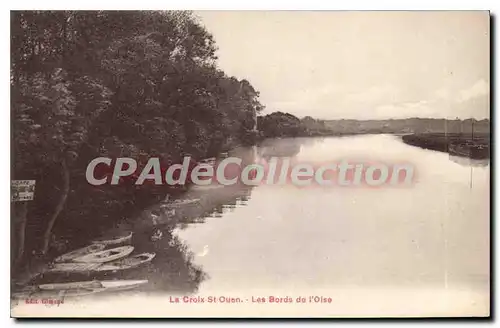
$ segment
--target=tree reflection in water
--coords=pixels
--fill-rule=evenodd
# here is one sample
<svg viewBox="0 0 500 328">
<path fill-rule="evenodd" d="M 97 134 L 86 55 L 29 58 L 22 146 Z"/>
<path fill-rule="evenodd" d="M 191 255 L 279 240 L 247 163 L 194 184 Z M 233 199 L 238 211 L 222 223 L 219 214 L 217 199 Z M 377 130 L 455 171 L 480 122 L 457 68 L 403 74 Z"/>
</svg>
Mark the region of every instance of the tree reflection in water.
<svg viewBox="0 0 500 328">
<path fill-rule="evenodd" d="M 186 229 L 189 225 L 204 223 L 208 218 L 215 219 L 230 211 L 235 211 L 238 206 L 244 206 L 250 199 L 253 186 L 244 185 L 240 182 L 233 185 L 214 189 L 190 188 L 179 199 L 199 199 L 190 204 L 169 207 L 169 203 L 161 202 L 143 211 L 137 220 L 128 220 L 113 229 L 109 235 L 122 235 L 130 231 L 135 232 L 130 243 L 135 248 L 132 254 L 149 253 L 155 253 L 156 257 L 152 261 L 127 270 L 119 270 L 115 272 L 57 273 L 44 273 L 31 282 L 35 285 L 43 283 L 96 280 L 113 280 L 117 279 L 138 280 L 148 279 L 148 283 L 136 289 L 119 294 L 135 293 L 190 294 L 196 292 L 201 284 L 208 276 L 199 265 L 195 264 L 193 260 L 195 256 L 185 243 L 176 236 L 175 229 Z M 229 156 L 237 156 L 242 159 L 242 166 L 257 162 L 258 150 L 254 147 L 234 149 Z"/>
</svg>

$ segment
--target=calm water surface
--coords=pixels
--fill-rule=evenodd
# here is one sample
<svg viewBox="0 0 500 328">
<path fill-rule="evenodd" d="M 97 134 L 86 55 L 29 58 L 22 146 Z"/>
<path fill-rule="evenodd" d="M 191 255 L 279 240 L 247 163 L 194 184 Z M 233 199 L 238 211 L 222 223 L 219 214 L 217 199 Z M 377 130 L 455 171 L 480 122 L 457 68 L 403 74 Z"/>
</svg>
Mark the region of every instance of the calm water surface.
<svg viewBox="0 0 500 328">
<path fill-rule="evenodd" d="M 292 185 L 278 186 L 261 185 L 252 189 L 248 201 L 217 218 L 209 218 L 202 224 L 194 224 L 176 233 L 196 255 L 193 260 L 208 275 L 199 288 L 199 294 L 219 293 L 224 290 L 252 294 L 261 290 L 281 296 L 293 291 L 320 290 L 331 296 L 349 288 L 357 290 L 427 290 L 435 292 L 442 290 L 463 291 L 487 295 L 489 276 L 489 165 L 451 157 L 446 153 L 426 150 L 404 144 L 398 137 L 385 135 L 316 139 L 282 139 L 269 141 L 257 150 L 258 156 L 291 156 L 300 161 L 323 163 L 342 159 L 355 160 L 376 160 L 390 163 L 409 162 L 415 166 L 416 180 L 413 186 L 405 188 L 385 187 L 376 189 L 344 187 L 298 188 Z"/>
<path fill-rule="evenodd" d="M 117 299 L 113 299 L 113 310 L 93 303 L 95 315 L 129 315 L 138 311 L 144 316 L 157 315 L 219 316 L 236 315 L 379 315 L 458 315 L 487 313 L 489 300 L 489 164 L 450 156 L 446 153 L 426 150 L 404 144 L 399 137 L 386 135 L 365 135 L 357 137 L 284 139 L 268 140 L 258 147 L 236 150 L 229 156 L 242 156 L 244 165 L 254 162 L 260 157 L 285 156 L 298 161 L 321 164 L 343 160 L 395 163 L 408 162 L 414 164 L 416 180 L 411 187 L 320 187 L 298 188 L 290 184 L 190 189 L 185 197 L 200 198 L 199 204 L 176 212 L 181 221 L 172 232 L 175 237 L 152 241 L 150 234 L 162 225 L 153 226 L 146 217 L 125 228 L 135 230 L 133 242 L 137 252 L 153 252 L 157 254 L 152 263 L 132 270 L 110 273 L 106 279 L 149 279 L 149 285 L 128 297 L 140 297 L 136 306 L 130 305 L 130 298 L 119 298 L 124 304 L 120 306 Z M 244 304 L 223 306 L 203 304 L 184 307 L 166 303 L 168 294 L 185 294 L 204 296 L 240 296 Z M 279 305 L 264 307 L 251 301 L 252 297 L 271 297 L 321 296 L 333 298 L 333 304 Z M 172 230 L 164 228 L 165 237 Z"/>
</svg>

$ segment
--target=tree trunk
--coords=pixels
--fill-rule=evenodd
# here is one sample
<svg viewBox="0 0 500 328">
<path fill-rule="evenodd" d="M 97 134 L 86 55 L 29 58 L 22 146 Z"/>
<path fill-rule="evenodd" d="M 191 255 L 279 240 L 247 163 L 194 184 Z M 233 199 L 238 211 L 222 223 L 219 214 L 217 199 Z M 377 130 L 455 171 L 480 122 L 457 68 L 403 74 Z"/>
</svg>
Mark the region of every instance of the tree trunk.
<svg viewBox="0 0 500 328">
<path fill-rule="evenodd" d="M 18 213 L 16 213 L 17 237 L 17 250 L 15 258 L 14 267 L 16 267 L 20 264 L 22 259 L 24 255 L 25 243 L 25 232 L 27 217 L 27 201 L 22 201 L 19 207 L 20 208 Z"/>
<path fill-rule="evenodd" d="M 63 170 L 63 188 L 62 192 L 61 197 L 52 216 L 49 221 L 46 229 L 44 235 L 42 248 L 41 252 L 43 255 L 47 254 L 49 249 L 52 231 L 54 224 L 60 213 L 64 207 L 70 188 L 70 174 L 65 159 L 61 163 Z"/>
</svg>

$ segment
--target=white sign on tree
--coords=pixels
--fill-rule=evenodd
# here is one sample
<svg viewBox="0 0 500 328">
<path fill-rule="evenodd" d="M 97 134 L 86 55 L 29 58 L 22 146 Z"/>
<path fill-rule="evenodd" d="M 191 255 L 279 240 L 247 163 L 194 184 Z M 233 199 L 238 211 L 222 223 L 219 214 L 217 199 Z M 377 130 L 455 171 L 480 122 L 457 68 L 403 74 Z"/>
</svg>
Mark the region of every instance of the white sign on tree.
<svg viewBox="0 0 500 328">
<path fill-rule="evenodd" d="M 16 202 L 33 200 L 34 198 L 35 186 L 36 180 L 12 180 L 11 185 L 11 201 Z"/>
</svg>

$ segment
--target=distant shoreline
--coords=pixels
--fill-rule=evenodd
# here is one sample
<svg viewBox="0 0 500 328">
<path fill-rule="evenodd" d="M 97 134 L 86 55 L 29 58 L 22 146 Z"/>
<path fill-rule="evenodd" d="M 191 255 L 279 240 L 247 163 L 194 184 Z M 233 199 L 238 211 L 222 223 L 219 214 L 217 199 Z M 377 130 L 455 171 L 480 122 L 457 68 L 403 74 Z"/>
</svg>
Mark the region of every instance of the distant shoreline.
<svg viewBox="0 0 500 328">
<path fill-rule="evenodd" d="M 491 124 L 489 119 L 478 120 L 470 118 L 463 120 L 457 119 L 453 120 L 445 119 L 419 118 L 376 120 L 355 120 L 351 119 L 333 120 L 328 120 L 316 119 L 310 116 L 299 118 L 291 114 L 282 112 L 274 112 L 268 115 L 258 117 L 259 138 L 286 137 L 344 136 L 349 135 L 374 134 L 425 134 L 432 133 L 437 135 L 446 133 L 450 135 L 459 135 L 490 133 L 490 126 Z"/>
<path fill-rule="evenodd" d="M 450 153 L 452 155 L 476 159 L 490 159 L 490 133 L 463 134 L 427 133 L 422 133 L 420 134 L 411 134 L 402 136 L 402 140 L 407 144 L 420 147 L 421 148 Z"/>
</svg>

